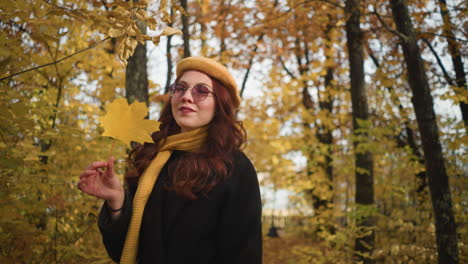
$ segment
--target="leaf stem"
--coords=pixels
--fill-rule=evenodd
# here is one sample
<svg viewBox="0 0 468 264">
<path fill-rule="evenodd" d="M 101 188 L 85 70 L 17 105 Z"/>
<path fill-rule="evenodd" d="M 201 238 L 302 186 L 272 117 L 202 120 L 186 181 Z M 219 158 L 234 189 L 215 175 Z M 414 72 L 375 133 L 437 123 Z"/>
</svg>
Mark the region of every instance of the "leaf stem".
<svg viewBox="0 0 468 264">
<path fill-rule="evenodd" d="M 111 149 L 110 150 L 109 156 L 110 158 L 113 154 L 113 151 L 115 143 L 116 140 L 114 138 L 112 141 Z"/>
</svg>

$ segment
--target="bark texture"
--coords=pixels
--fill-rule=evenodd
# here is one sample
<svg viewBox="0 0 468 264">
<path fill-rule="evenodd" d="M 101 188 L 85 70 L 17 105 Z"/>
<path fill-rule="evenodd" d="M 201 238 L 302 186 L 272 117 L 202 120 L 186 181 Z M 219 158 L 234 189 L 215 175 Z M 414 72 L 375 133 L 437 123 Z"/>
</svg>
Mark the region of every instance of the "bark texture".
<svg viewBox="0 0 468 264">
<path fill-rule="evenodd" d="M 167 38 L 166 47 L 167 69 L 166 80 L 165 90 L 164 92 L 165 94 L 169 92 L 170 87 L 172 80 L 172 55 L 171 51 L 172 47 L 172 43 L 171 43 L 173 35 L 169 35 Z M 173 18 L 173 9 L 171 8 L 170 14 L 171 18 L 171 22 L 167 25 L 171 27 L 173 26 L 172 20 Z"/>
<path fill-rule="evenodd" d="M 413 93 L 412 98 L 412 102 L 414 107 L 423 145 L 425 164 L 433 209 L 434 210 L 436 233 L 436 241 L 438 253 L 438 263 L 443 264 L 447 264 L 458 263 L 458 259 L 457 236 L 450 189 L 449 186 L 448 176 L 445 168 L 441 145 L 439 139 L 437 123 L 433 105 L 433 101 L 423 62 L 421 58 L 414 29 L 412 25 L 406 1 L 404 0 L 391 0 L 392 14 L 398 30 L 402 35 L 400 38 L 407 67 L 407 71 L 409 84 Z"/>
<path fill-rule="evenodd" d="M 190 45 L 190 40 L 189 25 L 188 16 L 186 16 L 182 15 L 182 26 L 183 38 L 184 56 L 182 57 L 189 57 L 191 56 Z M 187 7 L 187 0 L 181 0 L 180 2 L 182 7 L 188 12 Z"/>
<path fill-rule="evenodd" d="M 444 30 L 443 30 L 448 42 L 448 46 L 456 76 L 455 82 L 457 86 L 462 88 L 466 90 L 467 88 L 466 76 L 464 71 L 464 67 L 461 54 L 460 47 L 457 41 L 453 32 L 453 27 L 447 7 L 447 4 L 445 0 L 439 0 L 440 9 L 444 24 Z M 465 127 L 465 129 L 468 129 L 468 104 L 464 102 L 460 102 L 460 107 Z"/>
<path fill-rule="evenodd" d="M 347 19 L 346 24 L 347 45 L 350 67 L 351 93 L 352 105 L 353 127 L 355 134 L 361 127 L 358 121 L 363 121 L 368 120 L 368 107 L 365 82 L 364 73 L 363 46 L 363 35 L 360 26 L 360 0 L 347 0 L 345 10 Z M 358 147 L 358 142 L 355 142 L 355 177 L 356 187 L 355 202 L 359 205 L 369 206 L 374 204 L 373 171 L 373 159 L 372 154 L 368 151 L 359 151 Z M 362 237 L 356 239 L 355 249 L 358 253 L 357 258 L 364 263 L 372 263 L 371 256 L 375 238 L 373 230 L 369 235 Z M 364 216 L 358 225 L 364 228 L 368 228 L 374 226 L 374 220 L 372 216 Z M 363 132 L 358 135 L 363 138 L 368 138 L 367 133 Z"/>
<path fill-rule="evenodd" d="M 126 71 L 126 97 L 128 102 L 131 103 L 136 100 L 141 102 L 145 102 L 148 106 L 148 84 L 147 67 L 146 46 L 139 43 L 136 48 L 134 53 L 128 60 Z"/>
</svg>

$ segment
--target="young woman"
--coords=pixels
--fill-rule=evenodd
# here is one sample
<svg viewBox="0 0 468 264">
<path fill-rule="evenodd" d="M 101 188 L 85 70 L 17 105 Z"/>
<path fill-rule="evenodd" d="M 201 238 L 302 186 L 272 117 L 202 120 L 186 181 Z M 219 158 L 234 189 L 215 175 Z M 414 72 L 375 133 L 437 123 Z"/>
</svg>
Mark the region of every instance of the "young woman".
<svg viewBox="0 0 468 264">
<path fill-rule="evenodd" d="M 201 57 L 188 57 L 177 63 L 177 79 L 170 89 L 171 99 L 162 110 L 160 117 L 160 130 L 152 135 L 155 143 L 146 143 L 133 149 L 129 155 L 129 169 L 126 174 L 127 189 L 123 186 L 114 173 L 112 157 L 106 162 L 95 162 L 88 166 L 80 176 L 78 186 L 81 191 L 105 200 L 99 216 L 98 224 L 109 256 L 115 261 L 122 263 L 155 263 L 159 264 L 216 263 L 260 264 L 262 260 L 261 204 L 258 180 L 254 167 L 244 153 L 240 150 L 246 139 L 246 134 L 241 122 L 236 120 L 236 111 L 240 103 L 235 81 L 226 68 L 215 61 Z"/>
</svg>

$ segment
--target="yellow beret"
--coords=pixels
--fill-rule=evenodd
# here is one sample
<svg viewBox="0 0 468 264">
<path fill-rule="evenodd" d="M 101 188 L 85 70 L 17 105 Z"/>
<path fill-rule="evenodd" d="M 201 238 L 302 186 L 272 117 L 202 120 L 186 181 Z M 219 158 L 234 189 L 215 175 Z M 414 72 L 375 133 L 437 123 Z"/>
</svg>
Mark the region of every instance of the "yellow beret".
<svg viewBox="0 0 468 264">
<path fill-rule="evenodd" d="M 223 84 L 228 90 L 233 100 L 234 105 L 237 110 L 240 104 L 240 97 L 239 97 L 237 85 L 234 79 L 227 69 L 221 64 L 211 59 L 203 57 L 188 57 L 179 61 L 176 68 L 176 74 L 178 79 L 185 71 L 192 70 L 197 70 L 203 72 L 208 75 L 215 78 Z"/>
</svg>

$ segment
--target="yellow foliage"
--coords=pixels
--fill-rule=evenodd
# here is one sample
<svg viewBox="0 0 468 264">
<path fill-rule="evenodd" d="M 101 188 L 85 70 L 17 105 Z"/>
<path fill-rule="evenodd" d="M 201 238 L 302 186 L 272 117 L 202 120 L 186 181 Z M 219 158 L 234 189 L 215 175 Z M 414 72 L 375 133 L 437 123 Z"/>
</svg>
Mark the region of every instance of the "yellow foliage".
<svg viewBox="0 0 468 264">
<path fill-rule="evenodd" d="M 257 89 L 254 98 L 245 98 L 239 114 L 248 132 L 247 153 L 255 165 L 263 186 L 290 190 L 289 206 L 301 215 L 314 213 L 299 226 L 289 226 L 280 230 L 280 239 L 264 237 L 264 263 L 355 263 L 354 240 L 375 229 L 376 239 L 373 255 L 374 263 L 436 263 L 433 215 L 427 187 L 418 192 L 421 182 L 416 176 L 426 172 L 420 157 L 408 144 L 408 128 L 413 132 L 417 150 L 422 153 L 420 138 L 402 61 L 395 35 L 381 28 L 381 24 L 372 13 L 362 18 L 366 26 L 363 44 L 368 45 L 365 68 L 370 121 L 361 124 L 369 137 L 352 134 L 351 104 L 343 9 L 321 1 L 220 1 L 199 0 L 189 1 L 190 19 L 190 38 L 194 44 L 193 54 L 217 58 L 241 77 L 250 68 L 246 90 Z M 147 1 L 82 1 L 78 0 L 48 1 L 1 1 L 0 64 L 2 77 L 57 60 L 89 47 L 107 37 L 115 38 L 61 62 L 0 81 L 0 200 L 5 201 L 0 208 L 0 263 L 33 263 L 38 260 L 47 263 L 109 263 L 96 224 L 100 202 L 79 192 L 74 183 L 84 167 L 106 155 L 113 140 L 101 136 L 98 119 L 106 102 L 125 95 L 125 69 L 116 57 L 126 60 L 138 43 L 149 41 L 159 43 L 163 35 L 179 33 L 180 16 L 187 13 L 172 1 L 160 1 L 159 10 L 149 10 Z M 462 121 L 437 114 L 458 227 L 461 263 L 467 261 L 466 191 L 467 135 Z M 370 151 L 374 154 L 374 205 L 362 208 L 355 204 L 355 152 Z M 466 88 L 448 86 L 428 52 L 424 57 L 435 96 L 444 102 L 456 104 L 467 101 Z M 441 23 L 425 23 L 434 15 L 427 1 L 408 1 L 413 8 L 415 26 L 420 35 L 438 45 L 447 40 L 434 34 L 442 32 Z M 368 3 L 392 26 L 387 1 L 373 0 Z M 125 137 L 126 144 L 118 144 L 116 168 L 120 176 L 125 170 L 125 150 L 130 139 Z M 145 23 L 152 31 L 163 27 L 159 21 L 175 23 L 159 35 L 148 37 L 140 26 Z M 361 229 L 357 223 L 367 214 L 375 217 L 375 227 Z M 129 125 L 114 115 L 111 128 L 129 131 Z M 157 91 L 151 84 L 153 100 L 158 103 L 166 101 L 168 95 L 153 96 Z M 328 201 L 327 207 L 314 208 L 317 199 Z M 304 106 L 305 92 L 310 95 L 311 106 Z M 142 121 L 147 112 L 139 110 L 138 120 Z M 173 44 L 173 50 L 181 55 L 181 48 Z M 149 131 L 138 139 L 148 141 Z M 324 140 L 331 131 L 331 143 Z M 449 76 L 456 76 L 447 65 Z M 170 8 L 177 10 L 171 19 Z M 327 170 L 329 164 L 332 171 L 330 179 Z M 462 12 L 452 7 L 450 12 Z M 380 66 L 372 63 L 375 57 Z"/>
</svg>

